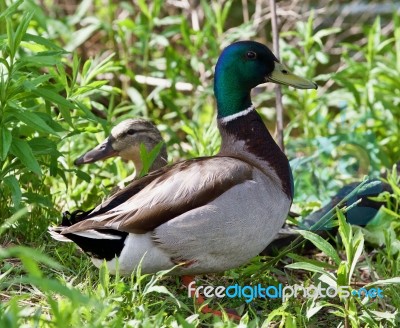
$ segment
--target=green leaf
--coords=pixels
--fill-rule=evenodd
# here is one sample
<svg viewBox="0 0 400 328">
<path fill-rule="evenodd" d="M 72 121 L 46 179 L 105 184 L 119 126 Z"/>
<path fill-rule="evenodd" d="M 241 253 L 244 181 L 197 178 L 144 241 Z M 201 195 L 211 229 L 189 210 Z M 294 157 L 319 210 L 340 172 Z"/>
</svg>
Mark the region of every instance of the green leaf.
<svg viewBox="0 0 400 328">
<path fill-rule="evenodd" d="M 346 261 L 342 261 L 339 266 L 337 272 L 337 282 L 339 286 L 348 286 L 349 281 L 348 277 L 349 267 L 348 269 L 348 264 Z"/>
<path fill-rule="evenodd" d="M 345 247 L 346 251 L 347 258 L 350 258 L 351 254 L 347 252 L 350 250 L 352 231 L 351 227 L 347 222 L 345 217 L 342 211 L 338 208 L 336 208 L 336 211 L 339 223 L 339 234 Z"/>
<path fill-rule="evenodd" d="M 301 256 L 297 254 L 293 253 L 289 253 L 285 255 L 291 258 L 297 262 L 306 262 L 320 267 L 323 268 L 331 270 L 336 269 L 336 266 L 334 266 L 328 263 L 319 261 L 314 259 L 311 259 L 307 257 Z"/>
<path fill-rule="evenodd" d="M 392 313 L 388 311 L 377 311 L 371 310 L 371 314 L 373 314 L 375 318 L 375 321 L 372 322 L 374 323 L 369 325 L 372 327 L 373 327 L 373 325 L 377 326 L 376 322 L 380 320 L 385 319 L 389 321 L 390 322 L 395 322 L 396 318 L 398 317 L 397 314 L 398 314 L 397 311 L 396 311 Z"/>
<path fill-rule="evenodd" d="M 18 25 L 17 29 L 15 32 L 13 41 L 15 49 L 17 49 L 19 47 L 23 37 L 25 34 L 31 20 L 34 14 L 33 10 L 29 12 L 25 13 L 20 22 Z"/>
<path fill-rule="evenodd" d="M 108 296 L 109 292 L 110 280 L 110 276 L 108 268 L 105 262 L 104 260 L 100 268 L 99 275 L 99 280 L 103 291 L 105 292 L 106 296 Z"/>
<path fill-rule="evenodd" d="M 24 1 L 25 0 L 19 0 L 10 5 L 9 5 L 7 9 L 0 13 L 0 20 L 6 17 L 12 16 L 10 15 L 13 14 Z"/>
<path fill-rule="evenodd" d="M 51 258 L 38 250 L 29 247 L 21 246 L 14 246 L 14 247 L 3 249 L 0 248 L 0 258 L 18 257 L 19 258 L 23 257 L 28 258 L 34 259 L 35 262 L 43 263 L 45 265 L 55 269 L 59 269 L 62 268 L 61 265 Z"/>
<path fill-rule="evenodd" d="M 321 39 L 322 38 L 326 36 L 327 36 L 338 33 L 341 31 L 341 28 L 337 27 L 333 27 L 331 28 L 326 28 L 318 31 L 312 36 L 315 38 Z"/>
<path fill-rule="evenodd" d="M 39 76 L 29 79 L 29 82 L 25 82 L 24 86 L 25 86 L 29 89 L 33 89 L 43 83 L 44 83 L 53 78 L 53 76 L 49 74 L 43 74 Z M 15 68 L 18 69 L 24 69 L 22 63 L 18 62 Z"/>
<path fill-rule="evenodd" d="M 83 180 L 87 182 L 90 182 L 91 180 L 91 176 L 84 172 L 78 169 L 76 169 L 72 170 L 75 172 L 78 178 Z"/>
<path fill-rule="evenodd" d="M 23 122 L 27 125 L 34 128 L 39 131 L 46 132 L 50 134 L 52 134 L 57 135 L 56 131 L 55 131 L 39 116 L 36 113 L 28 111 L 20 112 L 22 111 L 15 111 L 11 114 L 14 116 L 19 120 Z"/>
<path fill-rule="evenodd" d="M 11 191 L 11 195 L 15 208 L 19 208 L 20 202 L 21 202 L 22 194 L 19 184 L 15 176 L 6 176 L 3 181 L 5 185 L 7 185 Z"/>
<path fill-rule="evenodd" d="M 47 100 L 52 102 L 53 103 L 58 105 L 63 106 L 69 109 L 74 109 L 74 105 L 66 99 L 51 89 L 47 88 L 39 88 L 35 89 L 30 90 L 38 96 L 42 97 Z"/>
<path fill-rule="evenodd" d="M 33 42 L 42 45 L 48 49 L 59 51 L 61 53 L 66 54 L 69 53 L 62 48 L 56 45 L 56 44 L 49 40 L 40 36 L 34 35 L 27 33 L 26 33 L 23 38 L 24 41 Z"/>
<path fill-rule="evenodd" d="M 322 268 L 316 265 L 311 264 L 306 262 L 297 262 L 285 266 L 285 268 L 294 269 L 298 269 L 313 272 L 324 274 L 329 276 L 330 278 L 335 279 L 333 275 L 327 272 Z"/>
<path fill-rule="evenodd" d="M 150 20 L 151 20 L 151 15 L 148 5 L 147 7 L 147 2 L 143 0 L 138 0 L 137 3 L 142 13 Z"/>
<path fill-rule="evenodd" d="M 28 212 L 27 208 L 22 208 L 15 213 L 9 218 L 4 221 L 5 222 L 0 225 L 0 235 L 1 235 L 10 227 L 17 221 L 22 217 L 26 215 Z M 3 258 L 7 257 L 11 257 L 8 255 L 4 255 L 4 252 L 3 254 Z M 1 248 L 0 249 L 0 258 L 2 257 Z"/>
<path fill-rule="evenodd" d="M 149 293 L 155 292 L 156 293 L 166 294 L 170 296 L 170 297 L 175 299 L 176 297 L 164 286 L 151 286 L 144 291 L 143 295 L 145 295 Z"/>
<path fill-rule="evenodd" d="M 96 21 L 91 24 L 84 27 L 74 32 L 74 36 L 68 43 L 65 47 L 65 49 L 69 51 L 73 51 L 82 44 L 90 38 L 101 26 L 101 22 L 100 21 Z M 95 16 L 91 18 L 95 19 Z"/>
<path fill-rule="evenodd" d="M 47 195 L 45 196 L 35 193 L 31 192 L 27 192 L 23 193 L 24 198 L 26 198 L 28 203 L 31 204 L 38 204 L 43 206 L 48 209 L 53 208 L 53 204 L 50 196 Z"/>
<path fill-rule="evenodd" d="M 12 140 L 12 136 L 10 131 L 4 127 L 2 127 L 0 133 L 0 160 L 3 161 L 5 160 L 9 151 L 11 144 Z"/>
<path fill-rule="evenodd" d="M 322 306 L 319 302 L 317 305 L 307 309 L 306 315 L 307 319 L 309 319 L 317 313 L 323 308 L 323 304 Z"/>
<path fill-rule="evenodd" d="M 349 79 L 346 73 L 344 75 L 345 71 L 341 71 L 332 76 L 335 81 L 340 85 L 344 86 L 344 89 L 346 89 L 351 92 L 358 106 L 361 106 L 361 98 L 360 93 L 354 85 L 354 82 L 350 80 Z"/>
<path fill-rule="evenodd" d="M 144 112 L 142 113 L 146 113 L 147 109 L 146 108 L 146 104 L 145 99 L 144 99 L 142 94 L 136 89 L 132 87 L 130 87 L 126 89 L 126 92 L 131 101 L 141 110 Z"/>
<path fill-rule="evenodd" d="M 28 143 L 32 150 L 35 156 L 40 155 L 50 155 L 55 157 L 59 157 L 63 155 L 57 150 L 57 145 L 54 141 L 49 139 L 50 138 L 42 137 L 38 137 L 30 140 Z"/>
<path fill-rule="evenodd" d="M 336 287 L 338 284 L 337 280 L 333 279 L 327 274 L 323 274 L 319 276 L 318 280 L 330 286 Z"/>
<path fill-rule="evenodd" d="M 376 186 L 378 186 L 382 184 L 382 182 L 378 180 L 373 180 L 370 182 L 368 182 L 364 184 L 358 189 L 357 194 L 361 194 L 364 193 L 368 194 L 369 193 L 365 193 L 370 189 L 372 189 Z"/>
<path fill-rule="evenodd" d="M 98 75 L 104 73 L 109 72 L 116 71 L 120 70 L 120 67 L 115 65 L 111 58 L 113 58 L 115 54 L 112 54 L 98 62 L 98 60 L 92 60 L 91 59 L 89 67 L 88 65 L 87 67 L 85 62 L 84 68 L 86 68 L 85 73 L 85 75 L 83 71 L 81 75 L 82 77 L 81 86 L 85 86 L 91 82 L 89 81 L 95 80 Z"/>
<path fill-rule="evenodd" d="M 74 288 L 71 288 L 60 282 L 54 279 L 50 279 L 43 277 L 33 276 L 25 278 L 20 279 L 21 283 L 33 284 L 37 287 L 42 291 L 49 293 L 56 293 L 63 296 L 67 298 L 72 302 L 79 306 L 91 303 L 91 299 L 86 295 L 83 295 L 80 291 Z"/>
<path fill-rule="evenodd" d="M 57 64 L 60 62 L 60 58 L 54 55 L 50 55 L 46 56 L 37 54 L 39 55 L 35 55 L 23 56 L 20 58 L 20 62 L 26 65 L 31 64 L 35 65 L 36 66 L 52 66 Z"/>
<path fill-rule="evenodd" d="M 92 82 L 89 84 L 85 86 L 79 88 L 75 91 L 74 92 L 74 96 L 82 95 L 89 92 L 100 89 L 103 86 L 109 83 L 109 81 L 107 81 L 101 80 L 103 81 L 98 81 Z"/>
<path fill-rule="evenodd" d="M 88 75 L 93 62 L 93 59 L 89 58 L 83 65 L 81 73 L 82 76 L 84 76 Z"/>
<path fill-rule="evenodd" d="M 13 26 L 11 18 L 7 17 L 6 19 L 7 33 L 7 38 L 8 44 L 9 54 L 12 60 L 14 59 L 16 48 L 15 50 L 13 39 L 14 41 L 14 35 Z"/>
<path fill-rule="evenodd" d="M 400 277 L 393 277 L 395 278 L 390 278 L 382 280 L 378 280 L 370 283 L 365 286 L 367 288 L 378 285 L 387 285 L 396 284 L 400 284 Z"/>
<path fill-rule="evenodd" d="M 380 19 L 379 15 L 375 20 L 370 30 L 369 29 L 368 38 L 366 59 L 371 63 L 373 61 L 380 42 L 381 30 Z"/>
<path fill-rule="evenodd" d="M 143 166 L 141 171 L 139 175 L 140 177 L 143 176 L 149 172 L 149 170 L 157 157 L 161 149 L 164 145 L 164 142 L 160 142 L 149 152 L 148 152 L 143 144 L 140 145 L 140 157 L 142 161 Z"/>
<path fill-rule="evenodd" d="M 50 89 L 46 88 L 36 88 L 31 90 L 32 92 L 33 93 L 40 97 L 42 97 L 48 101 L 56 105 L 60 105 L 58 107 L 64 118 L 70 126 L 73 126 L 70 111 L 71 110 L 75 108 L 74 104 L 70 102 L 66 99 L 57 93 Z"/>
<path fill-rule="evenodd" d="M 70 89 L 73 90 L 74 90 L 75 86 L 77 83 L 77 79 L 79 74 L 80 64 L 80 60 L 76 52 L 75 51 L 73 55 L 72 66 L 72 73 L 70 85 Z"/>
<path fill-rule="evenodd" d="M 78 108 L 83 111 L 87 118 L 97 123 L 98 119 L 90 110 L 87 106 L 80 101 L 75 101 L 75 102 Z"/>
<path fill-rule="evenodd" d="M 26 141 L 15 138 L 13 138 L 12 144 L 10 150 L 11 153 L 15 156 L 19 158 L 23 165 L 31 171 L 41 176 L 41 169 L 36 159 L 33 154 L 32 150 Z"/>
<path fill-rule="evenodd" d="M 336 264 L 340 264 L 341 260 L 338 254 L 331 244 L 318 235 L 312 232 L 303 230 L 299 230 L 298 232 L 306 239 L 313 243 L 316 247 L 328 256 L 335 261 Z"/>
<path fill-rule="evenodd" d="M 357 264 L 359 257 L 360 257 L 363 250 L 364 244 L 364 238 L 362 233 L 361 230 L 357 230 L 357 231 L 353 237 L 353 242 L 350 246 L 355 250 L 351 259 L 347 259 L 352 262 L 351 263 L 349 274 L 349 282 L 354 272 L 356 264 Z"/>
</svg>

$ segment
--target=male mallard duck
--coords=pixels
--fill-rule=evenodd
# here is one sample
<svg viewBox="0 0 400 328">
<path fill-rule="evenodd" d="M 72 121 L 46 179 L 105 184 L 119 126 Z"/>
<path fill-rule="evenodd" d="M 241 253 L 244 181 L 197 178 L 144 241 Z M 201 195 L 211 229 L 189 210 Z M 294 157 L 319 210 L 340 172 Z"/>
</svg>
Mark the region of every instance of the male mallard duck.
<svg viewBox="0 0 400 328">
<path fill-rule="evenodd" d="M 115 126 L 111 131 L 110 136 L 106 138 L 103 142 L 74 161 L 76 165 L 91 163 L 113 157 L 119 156 L 126 161 L 133 161 L 137 173 L 141 171 L 143 166 L 142 160 L 140 156 L 140 145 L 143 144 L 148 153 L 161 142 L 164 141 L 157 127 L 150 122 L 144 119 L 126 119 Z M 165 144 L 163 144 L 156 158 L 148 171 L 153 171 L 159 169 L 167 164 L 167 154 Z"/>
<path fill-rule="evenodd" d="M 292 74 L 265 45 L 250 41 L 241 41 L 228 46 L 222 53 L 216 65 L 214 90 L 217 102 L 218 124 L 222 140 L 220 152 L 215 156 L 190 159 L 167 166 L 136 180 L 101 204 L 79 222 L 68 227 L 53 228 L 53 237 L 63 240 L 68 239 L 72 240 L 91 256 L 95 265 L 100 266 L 105 259 L 110 272 L 115 273 L 117 256 L 120 274 L 130 274 L 141 263 L 141 272 L 150 273 L 172 268 L 180 263 L 173 273 L 187 275 L 222 271 L 239 266 L 258 254 L 270 243 L 285 221 L 293 198 L 292 178 L 288 160 L 273 139 L 251 102 L 250 89 L 268 81 L 287 85 L 302 89 L 317 89 L 317 84 Z"/>
</svg>

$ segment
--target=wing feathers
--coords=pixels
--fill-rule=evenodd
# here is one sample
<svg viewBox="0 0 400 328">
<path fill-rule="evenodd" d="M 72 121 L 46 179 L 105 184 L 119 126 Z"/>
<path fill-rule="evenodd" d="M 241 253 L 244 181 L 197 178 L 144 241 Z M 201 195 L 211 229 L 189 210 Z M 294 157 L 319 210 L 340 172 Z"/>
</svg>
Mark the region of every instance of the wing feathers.
<svg viewBox="0 0 400 328">
<path fill-rule="evenodd" d="M 233 157 L 208 157 L 195 159 L 178 163 L 155 172 L 141 179 L 133 181 L 129 186 L 123 189 L 106 202 L 100 205 L 84 220 L 64 230 L 61 234 L 73 233 L 93 229 L 113 229 L 126 232 L 143 233 L 150 231 L 162 224 L 190 210 L 204 205 L 218 197 L 234 186 L 252 178 L 252 167 L 248 164 Z"/>
</svg>

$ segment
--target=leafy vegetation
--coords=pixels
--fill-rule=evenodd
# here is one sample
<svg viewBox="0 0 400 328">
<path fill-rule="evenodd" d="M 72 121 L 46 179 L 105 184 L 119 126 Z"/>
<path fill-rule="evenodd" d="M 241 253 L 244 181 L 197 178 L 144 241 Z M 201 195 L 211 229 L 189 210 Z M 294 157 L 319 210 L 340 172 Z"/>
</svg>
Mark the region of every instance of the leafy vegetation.
<svg viewBox="0 0 400 328">
<path fill-rule="evenodd" d="M 245 8 L 236 1 L 203 1 L 195 8 L 179 8 L 160 0 L 108 3 L 86 0 L 73 8 L 38 4 L 34 1 L 0 1 L 0 259 L 0 327 L 137 327 L 218 325 L 229 327 L 237 324 L 200 313 L 178 281 L 163 273 L 151 276 L 141 274 L 140 269 L 130 277 L 110 276 L 104 267 L 99 271 L 72 245 L 55 243 L 47 235 L 47 227 L 60 221 L 61 212 L 68 209 L 90 208 L 104 198 L 118 181 L 131 174 L 132 167 L 117 160 L 76 169 L 72 162 L 106 135 L 113 124 L 128 117 L 140 116 L 149 118 L 157 124 L 166 140 L 170 161 L 198 156 L 215 154 L 220 145 L 216 127 L 212 87 L 213 67 L 222 48 L 238 39 L 258 39 L 265 43 L 271 42 L 259 37 L 268 21 L 252 7 L 254 23 L 246 19 Z M 286 148 L 293 168 L 296 194 L 294 208 L 304 216 L 327 200 L 344 184 L 363 179 L 363 175 L 378 176 L 382 167 L 390 169 L 400 158 L 400 22 L 397 16 L 376 18 L 372 24 L 365 24 L 355 39 L 343 39 L 344 28 L 328 26 L 314 28 L 318 15 L 311 13 L 305 21 L 299 21 L 281 33 L 281 59 L 290 67 L 315 80 L 320 86 L 319 91 L 284 90 Z M 298 249 L 284 250 L 274 258 L 257 257 L 249 264 L 221 275 L 204 277 L 204 285 L 265 285 L 290 284 L 363 287 L 379 286 L 384 289 L 384 299 L 358 298 L 309 299 L 302 297 L 270 300 L 256 299 L 248 305 L 241 299 L 211 300 L 212 306 L 234 308 L 243 314 L 241 326 L 319 327 L 397 327 L 400 323 L 399 253 L 400 219 L 399 212 L 400 200 L 399 177 L 394 169 L 387 177 L 394 194 L 382 193 L 378 199 L 387 203 L 365 229 L 348 226 L 341 211 L 328 214 L 338 218 L 339 236 L 333 246 L 310 231 L 302 234 L 324 254 L 300 255 Z M 275 113 L 272 87 L 254 90 L 254 103 L 272 130 Z M 336 49 L 340 56 L 327 51 L 326 43 L 337 38 Z"/>
</svg>

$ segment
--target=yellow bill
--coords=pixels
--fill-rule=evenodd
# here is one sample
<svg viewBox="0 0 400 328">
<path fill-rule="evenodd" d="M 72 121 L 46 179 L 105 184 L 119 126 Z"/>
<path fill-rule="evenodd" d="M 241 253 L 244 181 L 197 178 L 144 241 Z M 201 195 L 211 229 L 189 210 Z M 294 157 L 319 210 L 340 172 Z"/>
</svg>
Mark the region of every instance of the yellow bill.
<svg viewBox="0 0 400 328">
<path fill-rule="evenodd" d="M 274 82 L 274 83 L 286 85 L 291 86 L 295 88 L 302 89 L 317 89 L 318 87 L 316 83 L 310 80 L 301 77 L 296 75 L 289 70 L 286 66 L 280 63 L 275 62 L 275 68 L 271 74 L 267 78 L 266 76 L 266 81 Z"/>
</svg>

